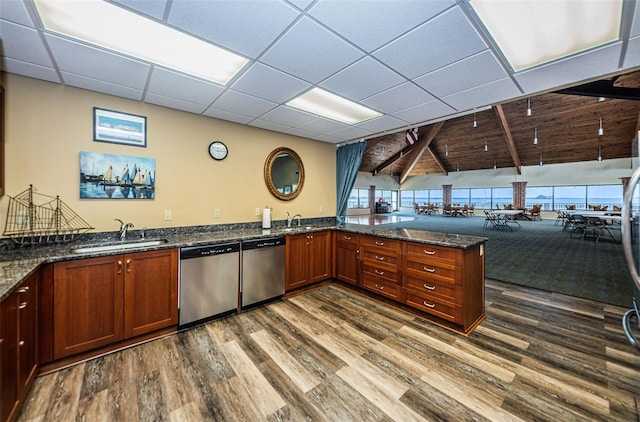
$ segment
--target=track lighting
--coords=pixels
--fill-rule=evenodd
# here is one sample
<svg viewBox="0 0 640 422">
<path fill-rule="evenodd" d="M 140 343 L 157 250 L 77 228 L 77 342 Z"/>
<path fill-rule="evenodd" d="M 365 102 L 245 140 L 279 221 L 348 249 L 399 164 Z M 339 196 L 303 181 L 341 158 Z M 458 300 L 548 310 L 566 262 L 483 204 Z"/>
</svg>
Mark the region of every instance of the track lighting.
<svg viewBox="0 0 640 422">
<path fill-rule="evenodd" d="M 598 162 L 602 162 L 601 147 L 600 145 L 598 148 L 598 155 L 597 160 Z"/>
<path fill-rule="evenodd" d="M 526 116 L 530 116 L 532 115 L 531 102 L 531 98 L 528 98 L 527 105 L 527 109 Z"/>
<path fill-rule="evenodd" d="M 540 153 L 540 157 L 539 166 L 541 166 L 542 168 L 543 165 L 542 152 Z"/>
<path fill-rule="evenodd" d="M 473 128 L 477 128 L 477 124 L 476 113 L 475 111 L 474 113 Z"/>
<path fill-rule="evenodd" d="M 537 127 L 534 129 L 534 133 L 533 144 L 536 145 L 538 144 Z"/>
<path fill-rule="evenodd" d="M 448 144 L 445 144 L 445 156 L 446 156 L 450 155 L 448 153 Z"/>
<path fill-rule="evenodd" d="M 599 119 L 599 123 L 598 136 L 603 136 L 604 132 L 603 127 L 603 120 L 602 115 Z"/>
</svg>

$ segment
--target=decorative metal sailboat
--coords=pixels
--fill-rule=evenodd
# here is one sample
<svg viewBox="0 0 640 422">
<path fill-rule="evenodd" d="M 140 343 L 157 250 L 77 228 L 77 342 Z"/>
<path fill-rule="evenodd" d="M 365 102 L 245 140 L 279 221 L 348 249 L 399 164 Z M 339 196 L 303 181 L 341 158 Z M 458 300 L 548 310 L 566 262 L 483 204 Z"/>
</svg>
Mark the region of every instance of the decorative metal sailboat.
<svg viewBox="0 0 640 422">
<path fill-rule="evenodd" d="M 9 203 L 4 235 L 21 245 L 29 245 L 51 243 L 63 243 L 75 240 L 93 228 L 57 196 L 56 197 L 35 193 L 32 184 L 28 189 L 13 197 L 9 197 Z M 41 204 L 34 204 L 34 196 L 45 198 Z"/>
</svg>

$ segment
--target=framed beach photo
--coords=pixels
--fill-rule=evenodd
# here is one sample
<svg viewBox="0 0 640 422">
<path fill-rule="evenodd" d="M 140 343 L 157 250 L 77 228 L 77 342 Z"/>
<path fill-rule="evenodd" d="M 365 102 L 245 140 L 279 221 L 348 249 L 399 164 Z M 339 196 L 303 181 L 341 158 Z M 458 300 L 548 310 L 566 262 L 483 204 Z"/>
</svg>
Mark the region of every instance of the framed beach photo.
<svg viewBox="0 0 640 422">
<path fill-rule="evenodd" d="M 146 147 L 147 141 L 147 132 L 146 117 L 94 107 L 94 117 L 93 121 L 94 133 L 94 141 L 113 143 L 141 147 Z"/>
</svg>

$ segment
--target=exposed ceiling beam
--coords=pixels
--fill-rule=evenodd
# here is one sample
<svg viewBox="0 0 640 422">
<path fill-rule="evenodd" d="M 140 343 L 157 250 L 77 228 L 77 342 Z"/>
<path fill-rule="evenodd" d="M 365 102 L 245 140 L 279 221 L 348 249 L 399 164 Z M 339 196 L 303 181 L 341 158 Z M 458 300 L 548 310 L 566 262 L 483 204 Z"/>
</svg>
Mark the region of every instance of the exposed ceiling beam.
<svg viewBox="0 0 640 422">
<path fill-rule="evenodd" d="M 503 109 L 501 105 L 497 105 L 493 107 L 495 112 L 497 116 L 507 142 L 508 147 L 518 174 L 522 174 L 521 162 L 515 146 L 515 144 Z"/>
<path fill-rule="evenodd" d="M 402 172 L 399 181 L 401 185 L 406 179 L 411 172 L 416 163 L 419 161 L 425 151 L 425 150 L 429 149 L 429 146 L 439 131 L 442 127 L 446 121 L 442 121 L 434 124 L 429 128 L 429 131 L 425 138 L 424 138 L 413 145 L 420 145 L 406 167 Z"/>
<path fill-rule="evenodd" d="M 383 170 L 392 164 L 399 159 L 406 155 L 419 145 L 420 140 L 412 145 L 409 145 L 405 147 L 371 170 L 371 173 L 375 175 Z M 383 137 L 378 138 L 382 139 Z"/>
<path fill-rule="evenodd" d="M 612 98 L 627 100 L 640 101 L 640 88 L 620 87 L 614 86 L 615 81 L 617 78 L 610 80 L 600 80 L 561 90 L 555 91 L 556 93 L 574 95 L 597 97 Z"/>
</svg>

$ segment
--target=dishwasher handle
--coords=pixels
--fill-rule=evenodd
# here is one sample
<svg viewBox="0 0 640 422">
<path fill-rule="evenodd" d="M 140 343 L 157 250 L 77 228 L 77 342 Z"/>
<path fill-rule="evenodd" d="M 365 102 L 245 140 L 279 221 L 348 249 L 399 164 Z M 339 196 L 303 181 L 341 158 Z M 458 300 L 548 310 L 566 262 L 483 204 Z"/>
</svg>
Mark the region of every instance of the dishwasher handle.
<svg viewBox="0 0 640 422">
<path fill-rule="evenodd" d="M 286 239 L 283 235 L 279 237 L 263 238 L 254 240 L 246 241 L 242 241 L 242 248 L 244 251 L 249 250 L 270 247 L 282 246 L 286 244 Z"/>
<path fill-rule="evenodd" d="M 196 258 L 219 255 L 228 253 L 239 252 L 240 248 L 240 244 L 239 242 L 229 243 L 203 246 L 180 248 L 180 260 Z"/>
</svg>

